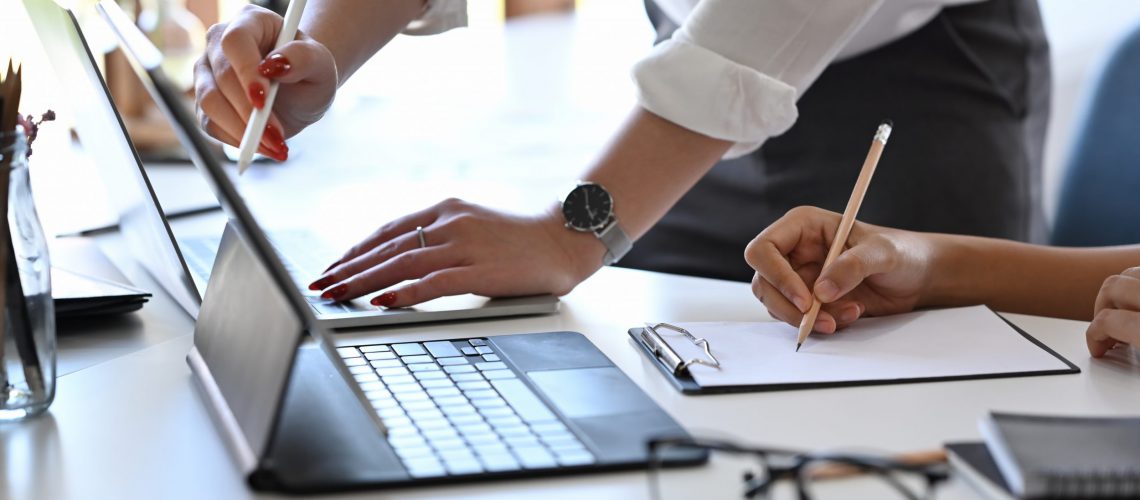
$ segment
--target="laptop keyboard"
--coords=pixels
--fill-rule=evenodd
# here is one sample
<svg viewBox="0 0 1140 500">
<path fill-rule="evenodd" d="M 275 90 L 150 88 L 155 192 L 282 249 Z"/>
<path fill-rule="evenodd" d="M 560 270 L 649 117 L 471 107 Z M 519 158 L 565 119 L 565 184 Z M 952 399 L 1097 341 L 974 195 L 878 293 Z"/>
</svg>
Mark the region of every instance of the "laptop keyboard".
<svg viewBox="0 0 1140 500">
<path fill-rule="evenodd" d="M 321 270 L 335 259 L 328 259 L 320 252 L 312 250 L 315 237 L 306 231 L 293 230 L 270 232 L 269 238 L 276 249 L 286 270 L 306 296 L 308 302 L 319 315 L 340 314 L 360 312 L 349 304 L 322 299 L 305 288 L 307 284 L 318 276 Z M 196 237 L 179 240 L 180 249 L 191 273 L 200 279 L 202 283 L 207 283 L 212 270 L 215 257 L 220 244 L 220 238 L 206 237 Z"/>
<path fill-rule="evenodd" d="M 593 464 L 595 457 L 498 355 L 485 339 L 371 345 L 338 348 L 338 352 L 388 430 L 388 441 L 412 477 L 418 478 L 578 466 Z"/>
</svg>

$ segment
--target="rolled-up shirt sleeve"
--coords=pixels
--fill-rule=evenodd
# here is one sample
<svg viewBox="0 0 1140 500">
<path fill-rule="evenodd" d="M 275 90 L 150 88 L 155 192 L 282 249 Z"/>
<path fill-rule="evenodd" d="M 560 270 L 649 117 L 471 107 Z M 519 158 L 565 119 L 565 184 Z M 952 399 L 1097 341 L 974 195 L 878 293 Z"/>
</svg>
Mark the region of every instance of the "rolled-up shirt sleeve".
<svg viewBox="0 0 1140 500">
<path fill-rule="evenodd" d="M 785 132 L 797 119 L 796 101 L 878 8 L 883 0 L 702 0 L 671 38 L 656 46 L 649 55 L 634 67 L 633 74 L 640 104 L 647 110 L 690 130 L 734 143 L 725 157 L 741 156 L 755 150 L 768 138 Z"/>
<path fill-rule="evenodd" d="M 467 11 L 467 0 L 427 0 L 424 10 L 420 17 L 414 20 L 403 30 L 403 34 L 414 35 L 435 35 L 459 27 L 466 27 L 468 22 Z"/>
</svg>

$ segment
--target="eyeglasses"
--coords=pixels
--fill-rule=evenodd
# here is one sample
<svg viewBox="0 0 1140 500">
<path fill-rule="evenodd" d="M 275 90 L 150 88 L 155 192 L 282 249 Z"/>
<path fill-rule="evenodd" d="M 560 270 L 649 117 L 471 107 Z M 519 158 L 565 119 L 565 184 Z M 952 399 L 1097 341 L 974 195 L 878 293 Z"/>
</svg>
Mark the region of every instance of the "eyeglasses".
<svg viewBox="0 0 1140 500">
<path fill-rule="evenodd" d="M 688 500 L 714 497 L 710 491 L 728 484 L 739 484 L 739 494 L 732 497 L 763 500 L 771 498 L 774 491 L 793 487 L 798 500 L 811 500 L 818 497 L 845 498 L 852 496 L 850 488 L 857 488 L 859 498 L 871 498 L 919 500 L 931 498 L 937 486 L 948 478 L 946 465 L 914 464 L 877 456 L 856 454 L 810 453 L 776 449 L 751 448 L 724 441 L 686 438 L 653 439 L 648 443 L 649 457 L 649 487 L 653 500 Z M 857 474 L 870 479 L 859 483 L 831 481 L 827 478 Z M 699 462 L 707 458 L 709 467 L 673 470 L 674 465 Z M 842 492 L 828 496 L 829 491 Z"/>
</svg>

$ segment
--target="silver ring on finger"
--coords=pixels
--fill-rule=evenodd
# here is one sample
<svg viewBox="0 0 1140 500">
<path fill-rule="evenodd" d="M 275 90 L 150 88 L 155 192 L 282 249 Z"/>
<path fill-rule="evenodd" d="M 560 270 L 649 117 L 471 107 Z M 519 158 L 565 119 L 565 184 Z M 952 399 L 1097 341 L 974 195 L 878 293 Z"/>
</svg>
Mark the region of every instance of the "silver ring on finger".
<svg viewBox="0 0 1140 500">
<path fill-rule="evenodd" d="M 426 243 L 425 233 L 422 226 L 417 226 L 416 229 L 417 234 L 419 243 L 419 247 L 422 249 L 427 247 L 427 241 Z"/>
</svg>

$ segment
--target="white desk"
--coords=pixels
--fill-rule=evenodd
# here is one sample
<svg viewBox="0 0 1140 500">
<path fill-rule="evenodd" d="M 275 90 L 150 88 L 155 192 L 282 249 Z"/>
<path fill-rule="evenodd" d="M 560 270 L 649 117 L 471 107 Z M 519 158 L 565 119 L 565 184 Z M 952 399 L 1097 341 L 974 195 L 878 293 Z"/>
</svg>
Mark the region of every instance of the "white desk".
<svg viewBox="0 0 1140 500">
<path fill-rule="evenodd" d="M 987 410 L 1088 414 L 1140 414 L 1140 399 L 1126 396 L 1140 390 L 1140 372 L 1135 365 L 1091 360 L 1084 349 L 1084 323 L 1013 315 L 1016 323 L 1082 368 L 1077 375 L 714 396 L 681 396 L 632 345 L 624 330 L 645 320 L 763 320 L 767 317 L 744 284 L 607 268 L 566 297 L 560 315 L 390 329 L 340 335 L 341 341 L 426 339 L 572 329 L 584 333 L 647 393 L 692 432 L 708 431 L 757 444 L 813 449 L 838 447 L 898 451 L 934 448 L 949 440 L 976 439 L 975 420 Z M 222 499 L 255 497 L 245 487 L 194 390 L 184 360 L 191 337 L 183 336 L 60 378 L 58 397 L 48 416 L 23 425 L 0 428 L 4 444 L 4 493 L 15 498 L 151 498 Z M 644 473 L 630 472 L 348 495 L 352 498 L 426 498 L 450 496 L 469 498 L 534 498 L 539 491 L 546 498 L 641 498 L 647 496 Z M 690 485 L 714 498 L 729 498 L 736 484 L 705 484 L 706 468 L 671 472 L 691 476 Z M 969 488 L 952 483 L 939 498 L 972 498 Z M 858 498 L 859 480 L 832 484 L 844 490 L 838 498 Z M 183 318 L 182 325 L 189 334 L 191 322 Z M 160 294 L 155 302 L 170 302 Z"/>
<path fill-rule="evenodd" d="M 322 156 L 327 138 L 338 135 L 331 119 L 293 140 L 294 158 L 286 165 L 254 169 L 242 181 L 242 191 L 270 224 L 330 228 L 335 243 L 347 243 L 380 222 L 438 199 L 443 193 L 515 209 L 532 209 L 554 200 L 553 184 L 566 184 L 598 148 L 632 100 L 623 72 L 639 51 L 613 50 L 611 33 L 625 30 L 595 19 L 590 34 L 558 20 L 541 19 L 505 30 L 510 43 L 470 37 L 507 48 L 505 58 L 475 63 L 462 50 L 439 67 L 457 69 L 445 76 L 453 80 L 505 73 L 502 99 L 483 107 L 459 108 L 467 96 L 441 94 L 435 101 L 400 101 L 401 90 L 385 89 L 337 101 L 342 120 L 335 125 L 369 132 L 356 161 L 330 161 Z M 347 340 L 426 339 L 572 329 L 584 333 L 647 393 L 693 433 L 711 432 L 758 444 L 808 449 L 843 447 L 897 451 L 935 448 L 947 440 L 976 439 L 975 420 L 989 410 L 1100 414 L 1139 414 L 1140 365 L 1090 361 L 1084 348 L 1084 323 L 1018 316 L 1011 319 L 1082 368 L 1080 375 L 716 396 L 686 397 L 675 391 L 631 344 L 624 330 L 643 321 L 762 320 L 768 317 L 743 284 L 606 268 L 565 298 L 560 315 L 392 329 L 342 337 Z M 71 499 L 134 498 L 211 499 L 251 498 L 192 387 L 185 361 L 193 324 L 132 260 L 116 234 L 98 237 L 105 251 L 134 283 L 156 293 L 154 300 L 137 314 L 61 335 L 61 377 L 57 399 L 48 416 L 19 425 L 0 426 L 0 498 Z M 350 495 L 345 498 L 422 498 L 460 496 L 468 498 L 641 498 L 647 495 L 644 473 L 633 472 Z M 707 468 L 673 472 L 691 478 L 692 498 L 730 498 L 737 484 L 708 484 Z M 571 38 L 586 40 L 587 53 L 615 56 L 602 60 L 569 50 L 573 71 L 544 66 L 546 49 L 567 50 Z M 418 74 L 377 71 L 376 82 L 404 78 L 403 88 L 436 81 Z M 843 492 L 831 498 L 858 498 L 859 480 L 834 483 Z M 347 189 L 306 193 L 315 181 L 341 182 Z M 952 484 L 942 498 L 971 498 L 970 490 Z M 338 217 L 345 212 L 368 215 L 351 221 Z"/>
</svg>

